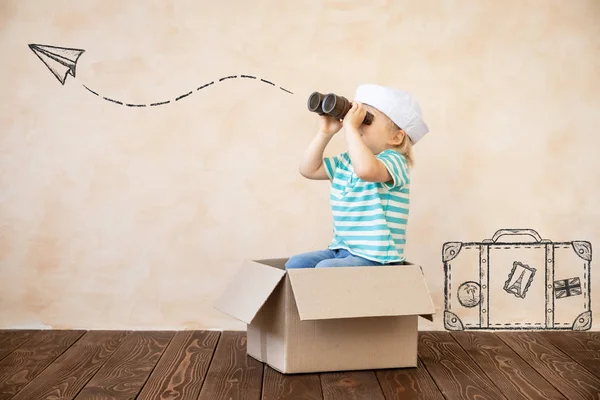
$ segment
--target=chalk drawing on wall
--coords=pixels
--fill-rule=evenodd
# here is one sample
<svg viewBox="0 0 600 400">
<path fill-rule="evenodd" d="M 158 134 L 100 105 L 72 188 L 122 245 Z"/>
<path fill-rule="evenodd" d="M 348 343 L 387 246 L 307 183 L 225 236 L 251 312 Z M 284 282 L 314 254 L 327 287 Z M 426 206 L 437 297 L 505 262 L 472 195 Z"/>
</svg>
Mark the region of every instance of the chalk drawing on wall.
<svg viewBox="0 0 600 400">
<path fill-rule="evenodd" d="M 79 49 L 37 44 L 29 44 L 29 47 L 59 81 L 63 85 L 65 84 L 67 75 L 76 76 L 76 66 L 79 58 L 85 50 Z M 230 75 L 222 77 L 217 80 L 213 80 L 177 96 L 173 99 L 141 104 L 130 103 L 104 96 L 82 84 L 83 88 L 102 99 L 112 103 L 129 107 L 151 107 L 164 105 L 179 101 L 191 95 L 196 91 L 198 91 L 223 81 L 234 79 L 252 79 L 271 86 L 278 87 L 274 82 L 251 75 L 242 74 L 238 75 Z M 282 91 L 291 94 L 292 92 L 280 86 L 279 87 Z"/>
<path fill-rule="evenodd" d="M 491 238 L 478 242 L 445 242 L 442 247 L 442 258 L 445 275 L 444 293 L 445 297 L 444 326 L 448 330 L 454 331 L 471 330 L 588 330 L 592 328 L 591 291 L 591 271 L 592 247 L 590 242 L 581 240 L 562 242 L 554 242 L 543 238 L 533 229 L 500 229 Z"/>
<path fill-rule="evenodd" d="M 472 281 L 467 281 L 460 285 L 457 291 L 457 296 L 458 300 L 463 307 L 471 308 L 476 306 L 480 304 L 481 298 L 481 289 L 480 285 L 476 282 Z"/>
<path fill-rule="evenodd" d="M 79 49 L 59 47 L 47 45 L 29 44 L 29 47 L 64 86 L 68 73 L 74 77 L 76 76 L 76 65 L 79 58 L 85 50 Z"/>
<path fill-rule="evenodd" d="M 504 285 L 504 290 L 508 293 L 514 294 L 517 297 L 524 299 L 528 289 L 532 282 L 535 275 L 536 269 L 529 266 L 518 261 L 514 261 L 513 266 Z"/>
</svg>

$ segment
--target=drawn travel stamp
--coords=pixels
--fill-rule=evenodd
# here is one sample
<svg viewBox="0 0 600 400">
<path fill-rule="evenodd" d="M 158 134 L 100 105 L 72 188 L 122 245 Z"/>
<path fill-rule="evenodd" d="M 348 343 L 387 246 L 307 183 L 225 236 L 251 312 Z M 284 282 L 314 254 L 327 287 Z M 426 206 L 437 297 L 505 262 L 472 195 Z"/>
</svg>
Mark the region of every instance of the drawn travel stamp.
<svg viewBox="0 0 600 400">
<path fill-rule="evenodd" d="M 480 285 L 476 282 L 472 281 L 468 281 L 461 284 L 458 289 L 457 292 L 458 299 L 461 305 L 465 307 L 470 308 L 477 306 L 481 301 L 481 294 Z"/>
<path fill-rule="evenodd" d="M 513 294 L 517 297 L 524 299 L 528 289 L 532 282 L 535 275 L 536 269 L 520 262 L 515 261 L 506 281 L 503 289 L 509 294 Z"/>
<path fill-rule="evenodd" d="M 555 298 L 558 299 L 563 298 L 580 295 L 582 294 L 581 282 L 579 276 L 574 278 L 566 279 L 554 281 L 554 288 Z"/>
</svg>

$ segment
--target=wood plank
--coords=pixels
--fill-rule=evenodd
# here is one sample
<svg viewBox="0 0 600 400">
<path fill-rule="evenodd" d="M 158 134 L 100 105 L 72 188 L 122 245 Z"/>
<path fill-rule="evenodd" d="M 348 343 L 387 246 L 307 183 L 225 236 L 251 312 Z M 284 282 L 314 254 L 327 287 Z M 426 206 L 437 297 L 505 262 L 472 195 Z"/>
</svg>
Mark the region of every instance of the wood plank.
<svg viewBox="0 0 600 400">
<path fill-rule="evenodd" d="M 358 400 L 362 399 L 367 400 L 385 400 L 384 396 L 374 371 L 349 371 L 347 372 L 329 372 L 321 374 L 321 382 L 324 400 L 344 400 L 348 399 Z"/>
<path fill-rule="evenodd" d="M 0 362 L 0 400 L 10 399 L 37 376 L 62 354 L 86 332 L 84 331 L 54 330 L 37 331 L 26 343 L 12 352 Z"/>
<path fill-rule="evenodd" d="M 595 376 L 556 348 L 541 335 L 534 332 L 517 332 L 513 333 L 499 332 L 497 335 L 544 377 L 566 397 L 571 400 L 596 398 L 600 390 L 600 379 Z"/>
<path fill-rule="evenodd" d="M 247 355 L 246 336 L 246 331 L 224 331 L 220 338 L 204 384 L 198 400 L 219 400 L 223 399 L 232 400 L 260 400 L 263 371 L 263 363 Z"/>
<path fill-rule="evenodd" d="M 130 332 L 112 331 L 91 331 L 86 333 L 74 344 L 14 397 L 13 400 L 51 399 L 59 399 L 64 400 L 73 399 L 103 364 L 116 350 L 128 336 Z"/>
<path fill-rule="evenodd" d="M 446 398 L 457 399 L 505 399 L 497 387 L 487 377 L 479 367 L 453 338 L 448 332 L 438 332 L 428 331 L 419 333 L 419 346 L 418 351 L 420 358 L 438 387 Z"/>
<path fill-rule="evenodd" d="M 174 335 L 174 332 L 164 332 L 160 331 L 148 332 L 136 331 L 130 335 L 103 365 L 77 396 L 75 400 L 86 399 L 134 399 L 139 392 L 157 363 L 160 357 Z"/>
<path fill-rule="evenodd" d="M 376 374 L 384 395 L 387 400 L 393 399 L 397 400 L 412 399 L 416 400 L 420 399 L 425 400 L 444 400 L 443 396 L 420 359 L 419 358 L 417 368 L 406 368 L 382 370 L 378 370 Z"/>
<path fill-rule="evenodd" d="M 197 399 L 199 394 L 220 336 L 220 332 L 212 331 L 183 331 L 177 332 L 169 345 L 137 398 L 139 400 L 169 399 L 188 400 Z"/>
<path fill-rule="evenodd" d="M 496 386 L 500 388 L 503 395 L 510 399 L 531 398 L 537 398 L 549 400 L 566 398 L 562 395 L 516 353 L 492 332 L 453 332 L 452 336 L 478 365 Z"/>
<path fill-rule="evenodd" d="M 556 347 L 583 366 L 597 377 L 600 377 L 600 333 L 586 332 L 564 332 L 553 331 L 549 332 L 539 333 Z"/>
<path fill-rule="evenodd" d="M 283 374 L 266 365 L 264 369 L 264 376 L 262 394 L 262 400 L 277 400 L 292 399 L 315 400 L 323 400 L 321 385 L 319 374 Z"/>
<path fill-rule="evenodd" d="M 545 331 L 543 332 L 537 332 L 538 335 L 553 343 L 564 345 L 575 351 L 589 351 L 600 352 L 600 332 L 584 332 L 562 331 Z"/>
<path fill-rule="evenodd" d="M 30 339 L 37 331 L 33 330 L 0 330 L 0 361 L 4 358 L 10 353 Z"/>
</svg>

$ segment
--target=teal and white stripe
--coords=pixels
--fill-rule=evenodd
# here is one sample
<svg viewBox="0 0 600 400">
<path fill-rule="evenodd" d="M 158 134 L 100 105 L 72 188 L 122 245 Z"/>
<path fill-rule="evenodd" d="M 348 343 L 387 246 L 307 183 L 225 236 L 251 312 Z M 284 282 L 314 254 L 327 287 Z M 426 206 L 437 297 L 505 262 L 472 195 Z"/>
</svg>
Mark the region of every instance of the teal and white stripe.
<svg viewBox="0 0 600 400">
<path fill-rule="evenodd" d="M 363 181 L 356 176 L 348 152 L 343 153 L 338 156 L 324 158 L 325 169 L 331 181 L 330 200 L 333 218 L 334 236 L 329 248 L 334 249 L 343 248 L 356 255 L 372 260 L 384 263 L 405 260 L 404 251 L 406 240 L 406 230 L 409 208 L 410 181 L 406 159 L 394 150 L 385 150 L 376 157 L 385 164 L 394 182 L 380 183 Z"/>
</svg>

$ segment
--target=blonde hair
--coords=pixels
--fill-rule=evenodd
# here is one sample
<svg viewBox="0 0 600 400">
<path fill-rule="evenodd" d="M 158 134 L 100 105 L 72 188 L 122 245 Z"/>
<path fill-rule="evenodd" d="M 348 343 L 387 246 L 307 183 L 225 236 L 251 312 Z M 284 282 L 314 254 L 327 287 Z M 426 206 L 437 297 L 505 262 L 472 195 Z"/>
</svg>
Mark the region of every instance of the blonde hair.
<svg viewBox="0 0 600 400">
<path fill-rule="evenodd" d="M 394 149 L 405 157 L 408 167 L 411 168 L 414 164 L 413 144 L 411 139 L 404 130 L 404 137 L 402 141 L 398 146 L 394 146 Z M 388 120 L 390 124 L 390 131 L 393 133 L 397 133 L 395 132 L 403 130 L 399 127 L 388 117 Z"/>
<path fill-rule="evenodd" d="M 412 168 L 414 164 L 413 143 L 409 136 L 405 132 L 404 138 L 400 145 L 396 147 L 396 150 L 405 157 L 408 167 Z"/>
</svg>

